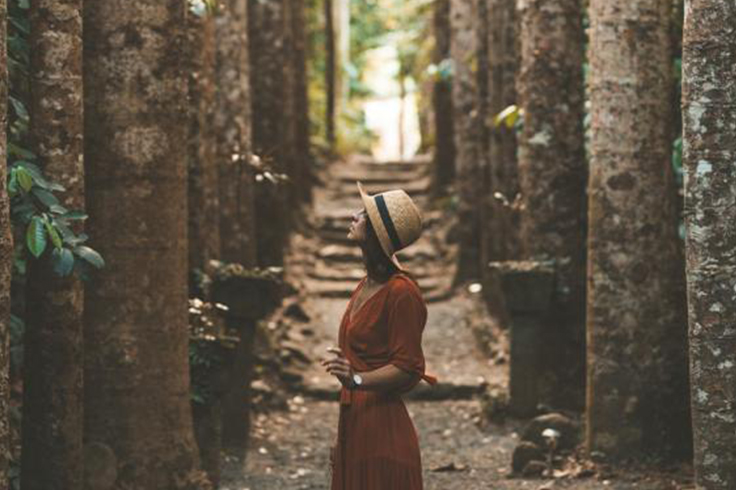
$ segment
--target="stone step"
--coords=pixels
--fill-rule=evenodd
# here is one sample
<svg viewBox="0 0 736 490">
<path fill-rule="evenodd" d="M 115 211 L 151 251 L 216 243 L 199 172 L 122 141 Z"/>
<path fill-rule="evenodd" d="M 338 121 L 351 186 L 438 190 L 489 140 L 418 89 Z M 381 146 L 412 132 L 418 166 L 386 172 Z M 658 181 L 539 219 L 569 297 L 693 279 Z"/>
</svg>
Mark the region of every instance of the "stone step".
<svg viewBox="0 0 736 490">
<path fill-rule="evenodd" d="M 349 246 L 337 244 L 332 244 L 324 247 L 318 251 L 318 256 L 322 259 L 327 261 L 344 262 L 362 262 L 360 249 L 356 246 Z M 433 261 L 441 257 L 435 247 L 425 241 L 419 241 L 419 242 L 398 253 L 399 261 L 411 262 L 419 260 Z"/>
<path fill-rule="evenodd" d="M 342 212 L 331 215 L 322 215 L 315 220 L 315 224 L 321 237 L 326 240 L 347 244 L 352 243 L 347 239 L 347 235 L 352 219 L 352 213 Z M 425 230 L 441 221 L 441 212 L 433 211 L 423 214 L 423 221 Z"/>
<path fill-rule="evenodd" d="M 307 275 L 313 279 L 324 281 L 360 281 L 365 275 L 365 271 L 361 264 L 360 266 L 350 266 L 335 264 L 328 264 L 322 261 L 318 261 L 308 270 Z M 440 277 L 441 273 L 438 269 L 422 268 L 412 268 L 410 272 L 414 278 L 421 280 L 425 278 Z"/>
<path fill-rule="evenodd" d="M 397 188 L 402 188 L 409 183 L 426 177 L 424 173 L 410 172 L 398 173 L 390 172 L 380 172 L 376 171 L 368 173 L 363 173 L 355 171 L 351 172 L 339 173 L 333 177 L 341 184 L 348 186 L 355 186 L 357 182 L 361 182 L 365 187 L 370 186 L 380 186 L 386 188 L 394 187 Z"/>
<path fill-rule="evenodd" d="M 329 244 L 338 244 L 347 246 L 353 243 L 352 240 L 347 237 L 347 228 L 334 229 L 326 228 L 328 229 L 321 228 L 318 232 L 321 239 L 325 242 Z"/>
<path fill-rule="evenodd" d="M 312 279 L 306 279 L 304 284 L 309 294 L 325 298 L 349 298 L 357 286 L 359 280 L 329 281 L 324 281 Z M 417 279 L 426 302 L 433 302 L 442 300 L 448 298 L 451 293 L 449 285 L 444 278 L 426 277 Z"/>
<path fill-rule="evenodd" d="M 375 166 L 387 169 L 398 170 L 410 169 L 423 166 L 425 167 L 431 165 L 432 160 L 432 156 L 428 154 L 426 155 L 419 155 L 409 160 L 399 161 L 392 160 L 384 161 L 378 161 L 369 156 L 363 155 L 352 156 L 344 166 Z"/>
<path fill-rule="evenodd" d="M 408 182 L 398 183 L 393 182 L 389 184 L 364 182 L 363 187 L 368 194 L 375 194 L 392 190 L 402 189 L 406 192 L 413 198 L 416 196 L 425 196 L 429 194 L 431 183 L 429 177 L 425 177 L 406 181 Z M 357 186 L 352 182 L 342 183 L 331 187 L 331 193 L 334 197 L 343 196 L 351 196 L 357 194 Z"/>
<path fill-rule="evenodd" d="M 336 209 L 325 209 L 318 213 L 317 218 L 317 222 L 326 222 L 331 221 L 349 225 L 353 215 L 357 210 L 362 208 L 362 202 L 359 198 L 355 200 L 356 206 L 347 207 L 343 207 Z M 433 224 L 439 221 L 441 217 L 441 212 L 429 209 L 428 202 L 422 199 L 418 198 L 414 200 L 422 213 L 423 220 L 425 225 Z"/>
</svg>

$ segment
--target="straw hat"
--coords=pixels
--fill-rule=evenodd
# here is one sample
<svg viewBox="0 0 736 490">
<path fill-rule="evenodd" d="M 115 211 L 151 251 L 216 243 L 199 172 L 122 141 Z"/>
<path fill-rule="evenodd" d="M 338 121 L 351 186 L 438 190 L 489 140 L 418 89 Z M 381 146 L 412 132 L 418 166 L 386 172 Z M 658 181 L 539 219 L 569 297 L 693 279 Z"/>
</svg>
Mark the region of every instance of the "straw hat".
<svg viewBox="0 0 736 490">
<path fill-rule="evenodd" d="M 375 231 L 384 252 L 398 268 L 403 269 L 395 255 L 396 252 L 414 243 L 420 237 L 423 227 L 421 213 L 408 194 L 403 190 L 395 190 L 382 193 L 371 196 L 366 193 L 361 183 L 357 182 L 358 189 L 369 219 Z"/>
</svg>

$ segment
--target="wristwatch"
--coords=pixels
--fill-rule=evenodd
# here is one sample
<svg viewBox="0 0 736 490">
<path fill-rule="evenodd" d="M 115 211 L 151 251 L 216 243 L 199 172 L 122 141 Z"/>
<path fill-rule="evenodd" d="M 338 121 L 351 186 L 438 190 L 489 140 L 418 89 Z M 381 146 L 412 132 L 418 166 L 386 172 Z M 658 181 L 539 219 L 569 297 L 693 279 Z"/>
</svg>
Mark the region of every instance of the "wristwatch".
<svg viewBox="0 0 736 490">
<path fill-rule="evenodd" d="M 360 387 L 362 385 L 363 381 L 362 377 L 358 373 L 354 373 L 351 378 L 352 382 L 350 388 L 351 389 L 356 389 Z"/>
</svg>

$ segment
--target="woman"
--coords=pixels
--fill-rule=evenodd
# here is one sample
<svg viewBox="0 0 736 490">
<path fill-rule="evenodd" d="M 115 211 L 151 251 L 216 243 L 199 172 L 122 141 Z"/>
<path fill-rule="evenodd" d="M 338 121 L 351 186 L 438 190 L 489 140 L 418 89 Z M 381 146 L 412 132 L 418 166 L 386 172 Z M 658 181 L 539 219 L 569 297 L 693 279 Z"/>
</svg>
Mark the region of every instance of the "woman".
<svg viewBox="0 0 736 490">
<path fill-rule="evenodd" d="M 337 443 L 332 452 L 332 490 L 419 490 L 423 488 L 420 454 L 416 432 L 401 397 L 401 393 L 410 390 L 422 379 L 434 385 L 437 379 L 426 374 L 421 339 L 427 315 L 426 307 L 418 286 L 402 269 L 394 253 L 416 241 L 422 230 L 421 215 L 409 196 L 401 190 L 370 196 L 357 183 L 365 209 L 354 215 L 348 237 L 361 247 L 367 274 L 354 291 L 342 320 L 339 333 L 339 349 L 329 349 L 335 356 L 322 362 L 326 369 L 342 383 Z"/>
</svg>

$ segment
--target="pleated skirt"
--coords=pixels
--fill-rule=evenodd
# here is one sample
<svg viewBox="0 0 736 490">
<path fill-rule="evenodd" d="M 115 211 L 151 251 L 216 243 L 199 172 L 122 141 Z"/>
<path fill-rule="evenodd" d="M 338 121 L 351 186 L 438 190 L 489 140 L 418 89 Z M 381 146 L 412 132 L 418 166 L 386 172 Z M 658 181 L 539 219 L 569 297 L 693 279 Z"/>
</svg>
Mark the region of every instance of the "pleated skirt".
<svg viewBox="0 0 736 490">
<path fill-rule="evenodd" d="M 403 401 L 399 395 L 357 391 L 352 394 L 351 405 L 340 405 L 340 411 L 337 443 L 332 452 L 332 475 L 331 490 L 423 490 L 421 459 L 417 434 Z"/>
</svg>

